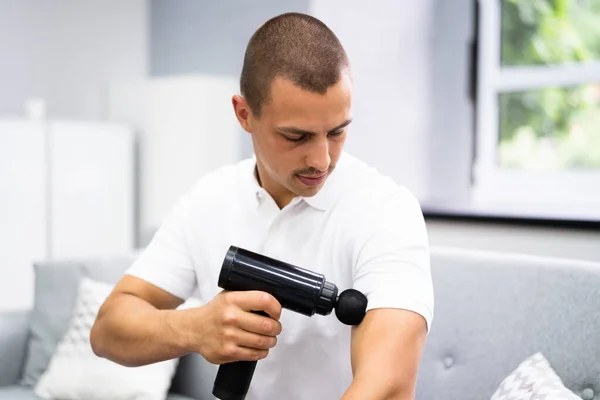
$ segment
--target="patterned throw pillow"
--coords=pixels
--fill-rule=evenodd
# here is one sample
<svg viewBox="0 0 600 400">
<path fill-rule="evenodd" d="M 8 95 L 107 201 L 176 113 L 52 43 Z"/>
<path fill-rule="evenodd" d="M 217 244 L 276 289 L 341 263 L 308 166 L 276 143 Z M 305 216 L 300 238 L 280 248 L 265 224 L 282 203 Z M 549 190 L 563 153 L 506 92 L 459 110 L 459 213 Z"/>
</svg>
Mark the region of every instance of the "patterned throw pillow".
<svg viewBox="0 0 600 400">
<path fill-rule="evenodd" d="M 540 353 L 536 353 L 525 360 L 506 378 L 505 378 L 491 398 L 491 400 L 582 400 L 577 396 L 565 387 L 562 381 L 552 368 L 546 358 Z"/>
<path fill-rule="evenodd" d="M 59 343 L 51 359 L 49 366 L 35 386 L 35 392 L 38 396 L 46 399 L 93 400 L 107 399 L 150 400 L 165 400 L 178 363 L 177 359 L 157 363 L 140 367 L 126 367 L 97 356 L 93 353 L 89 339 L 92 326 L 102 304 L 114 286 L 87 278 L 83 278 L 80 283 L 76 305 L 67 332 Z"/>
</svg>

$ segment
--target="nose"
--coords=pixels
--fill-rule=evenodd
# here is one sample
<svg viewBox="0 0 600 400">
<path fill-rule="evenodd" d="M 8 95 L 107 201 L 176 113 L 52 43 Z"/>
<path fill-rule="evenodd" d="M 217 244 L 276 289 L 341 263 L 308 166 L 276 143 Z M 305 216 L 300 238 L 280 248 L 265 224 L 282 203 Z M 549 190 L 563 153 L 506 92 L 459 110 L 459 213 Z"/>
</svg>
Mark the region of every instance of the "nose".
<svg viewBox="0 0 600 400">
<path fill-rule="evenodd" d="M 307 166 L 318 170 L 324 172 L 328 170 L 330 165 L 329 144 L 327 138 L 325 138 L 316 141 L 310 149 L 309 153 L 306 158 L 306 162 Z"/>
</svg>

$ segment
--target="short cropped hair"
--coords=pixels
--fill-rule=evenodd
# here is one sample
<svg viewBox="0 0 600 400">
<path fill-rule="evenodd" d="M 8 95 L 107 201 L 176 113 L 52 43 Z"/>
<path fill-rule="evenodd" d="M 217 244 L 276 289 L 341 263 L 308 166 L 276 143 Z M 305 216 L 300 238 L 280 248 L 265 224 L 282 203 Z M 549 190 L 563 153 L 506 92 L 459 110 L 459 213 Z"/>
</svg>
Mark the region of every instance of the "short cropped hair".
<svg viewBox="0 0 600 400">
<path fill-rule="evenodd" d="M 324 95 L 328 88 L 338 82 L 342 73 L 349 65 L 347 54 L 336 35 L 321 21 L 314 17 L 299 13 L 286 13 L 268 20 L 252 35 L 246 48 L 240 81 L 240 90 L 255 115 L 260 116 L 262 106 L 269 101 L 271 85 L 275 77 L 282 77 L 290 80 L 297 85 L 306 90 Z"/>
</svg>

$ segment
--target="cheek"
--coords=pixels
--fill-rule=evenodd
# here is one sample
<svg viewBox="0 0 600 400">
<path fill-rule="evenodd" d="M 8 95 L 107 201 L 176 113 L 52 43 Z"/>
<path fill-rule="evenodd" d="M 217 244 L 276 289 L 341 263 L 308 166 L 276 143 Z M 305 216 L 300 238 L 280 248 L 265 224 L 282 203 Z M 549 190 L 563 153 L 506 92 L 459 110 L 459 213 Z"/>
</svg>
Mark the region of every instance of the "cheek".
<svg viewBox="0 0 600 400">
<path fill-rule="evenodd" d="M 343 136 L 335 139 L 331 141 L 329 148 L 330 157 L 333 159 L 337 160 L 341 155 L 346 139 L 346 135 Z"/>
</svg>

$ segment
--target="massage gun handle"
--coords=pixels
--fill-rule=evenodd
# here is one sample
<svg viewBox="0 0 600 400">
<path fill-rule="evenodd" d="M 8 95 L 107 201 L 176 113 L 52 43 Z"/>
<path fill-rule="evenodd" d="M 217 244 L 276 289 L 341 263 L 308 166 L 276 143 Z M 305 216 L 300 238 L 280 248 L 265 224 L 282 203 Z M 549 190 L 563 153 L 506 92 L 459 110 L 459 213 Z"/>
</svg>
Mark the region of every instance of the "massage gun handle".
<svg viewBox="0 0 600 400">
<path fill-rule="evenodd" d="M 218 370 L 213 389 L 213 394 L 217 399 L 224 400 L 244 400 L 248 391 L 257 363 L 257 361 L 238 361 L 220 365 Z"/>
<path fill-rule="evenodd" d="M 257 361 L 238 361 L 220 365 L 216 377 L 213 388 L 213 394 L 217 399 L 224 400 L 244 400 L 248 391 L 257 363 Z M 269 316 L 264 311 L 254 311 L 252 312 L 264 316 Z"/>
</svg>

